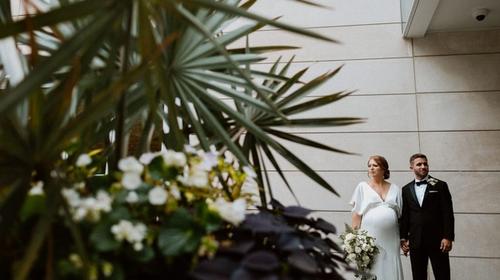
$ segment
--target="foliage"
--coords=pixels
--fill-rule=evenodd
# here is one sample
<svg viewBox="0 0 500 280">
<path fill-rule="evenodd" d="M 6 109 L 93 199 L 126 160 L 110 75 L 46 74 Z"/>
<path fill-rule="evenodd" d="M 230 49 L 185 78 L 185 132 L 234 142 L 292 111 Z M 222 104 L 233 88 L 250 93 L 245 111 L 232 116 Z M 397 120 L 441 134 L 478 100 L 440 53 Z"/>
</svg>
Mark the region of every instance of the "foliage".
<svg viewBox="0 0 500 280">
<path fill-rule="evenodd" d="M 339 273 L 340 268 L 347 269 L 347 265 L 342 258 L 342 251 L 330 237 L 336 232 L 335 227 L 321 218 L 312 218 L 307 216 L 313 211 L 297 206 L 285 207 L 276 201 L 272 201 L 274 210 L 263 210 L 254 214 L 248 214 L 241 226 L 231 231 L 231 235 L 222 238 L 221 247 L 213 259 L 205 260 L 193 271 L 192 276 L 196 279 L 204 280 L 219 279 L 344 279 Z"/>
<path fill-rule="evenodd" d="M 159 146 L 174 151 L 182 151 L 186 143 L 208 152 L 213 147 L 238 166 L 254 166 L 260 201 L 264 208 L 273 195 L 267 176 L 266 157 L 286 182 L 275 155 L 279 154 L 324 188 L 335 192 L 331 186 L 283 144 L 283 140 L 334 152 L 342 151 L 286 132 L 288 126 L 325 126 L 346 125 L 359 122 L 358 118 L 300 118 L 294 115 L 326 105 L 345 97 L 349 93 L 335 93 L 303 102 L 302 98 L 338 72 L 334 70 L 306 83 L 301 80 L 307 68 L 289 77 L 287 71 L 291 61 L 283 64 L 278 61 L 267 71 L 257 71 L 251 66 L 263 59 L 261 52 L 293 48 L 289 46 L 267 46 L 254 48 L 240 44 L 249 34 L 267 25 L 321 40 L 335 41 L 309 31 L 256 15 L 248 10 L 256 1 L 222 0 L 64 0 L 40 1 L 32 0 L 23 2 L 33 13 L 15 21 L 12 16 L 9 1 L 0 1 L 0 55 L 3 65 L 0 83 L 0 248 L 11 248 L 0 253 L 0 273 L 14 274 L 17 279 L 26 279 L 34 275 L 53 276 L 56 265 L 55 255 L 74 245 L 80 258 L 84 258 L 88 227 L 70 222 L 76 217 L 60 193 L 96 172 L 107 174 L 90 179 L 89 186 L 107 189 L 119 168 L 120 159 L 159 150 Z M 81 154 L 99 150 L 98 160 L 90 174 L 80 174 Z M 224 28 L 238 18 L 250 19 L 246 25 L 228 31 Z M 190 220 L 182 210 L 170 225 L 182 226 Z M 44 198 L 29 195 L 30 189 L 43 183 Z M 88 276 L 93 274 L 90 254 L 84 264 Z M 96 249 L 116 248 L 116 243 L 104 242 Z M 175 254 L 186 249 L 162 249 L 163 254 Z M 229 187 L 221 181 L 226 198 L 231 201 Z M 134 186 L 138 176 L 129 174 L 127 182 Z M 311 1 L 295 0 L 303 4 L 316 5 Z M 61 239 L 60 230 L 70 233 Z M 109 215 L 120 215 L 121 211 L 111 211 Z M 123 268 L 135 267 L 124 261 Z M 60 217 L 60 208 L 66 209 Z"/>
<path fill-rule="evenodd" d="M 141 277 L 158 277 L 170 270 L 178 274 L 187 271 L 198 257 L 206 257 L 214 254 L 219 244 L 213 233 L 219 230 L 229 230 L 243 221 L 247 205 L 251 205 L 256 186 L 254 179 L 245 173 L 238 170 L 213 153 L 206 153 L 189 148 L 189 153 L 171 151 L 143 154 L 138 162 L 133 156 L 119 161 L 119 172 L 107 175 L 95 174 L 99 156 L 80 155 L 76 168 L 68 167 L 67 182 L 74 182 L 72 186 L 61 190 L 63 201 L 59 215 L 62 219 L 54 221 L 51 236 L 68 236 L 72 230 L 79 228 L 79 240 L 72 245 L 48 247 L 53 251 L 50 256 L 56 265 L 53 277 L 59 278 L 72 278 L 86 273 L 89 279 L 105 278 L 114 279 Z M 23 224 L 29 224 L 32 217 L 40 214 L 39 207 L 46 203 L 45 187 L 40 182 L 31 189 L 22 209 Z M 15 243 L 22 241 L 13 235 L 4 249 L 15 249 Z M 164 257 L 170 260 L 165 263 L 159 261 Z M 127 265 L 136 262 L 140 267 Z"/>
</svg>

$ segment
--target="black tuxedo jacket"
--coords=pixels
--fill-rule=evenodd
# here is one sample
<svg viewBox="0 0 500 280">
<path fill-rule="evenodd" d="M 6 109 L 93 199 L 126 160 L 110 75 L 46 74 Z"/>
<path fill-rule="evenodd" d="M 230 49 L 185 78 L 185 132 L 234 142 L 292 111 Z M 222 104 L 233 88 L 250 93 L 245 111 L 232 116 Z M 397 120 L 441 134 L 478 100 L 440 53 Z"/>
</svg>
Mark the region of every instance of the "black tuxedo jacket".
<svg viewBox="0 0 500 280">
<path fill-rule="evenodd" d="M 418 248 L 422 246 L 438 246 L 443 238 L 450 240 L 454 240 L 454 219 L 451 195 L 446 182 L 437 179 L 429 176 L 428 182 L 423 201 L 422 206 L 419 205 L 415 191 L 415 181 L 412 181 L 403 187 L 402 191 L 403 205 L 402 213 L 400 221 L 400 233 L 401 239 L 410 240 L 410 248 Z"/>
</svg>

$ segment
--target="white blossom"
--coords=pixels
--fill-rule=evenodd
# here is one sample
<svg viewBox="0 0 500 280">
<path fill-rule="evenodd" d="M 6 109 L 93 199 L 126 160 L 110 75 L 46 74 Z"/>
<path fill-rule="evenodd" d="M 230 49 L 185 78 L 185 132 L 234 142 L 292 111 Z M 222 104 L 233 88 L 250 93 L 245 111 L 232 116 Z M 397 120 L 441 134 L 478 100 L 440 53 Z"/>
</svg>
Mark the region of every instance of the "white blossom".
<svg viewBox="0 0 500 280">
<path fill-rule="evenodd" d="M 166 191 L 163 187 L 154 187 L 149 191 L 148 196 L 148 198 L 149 202 L 153 205 L 164 205 L 168 197 L 168 193 Z"/>
<path fill-rule="evenodd" d="M 181 198 L 181 194 L 179 189 L 177 185 L 178 184 L 173 184 L 169 186 L 170 192 L 170 193 L 175 199 L 179 200 Z"/>
<path fill-rule="evenodd" d="M 134 190 L 138 188 L 142 183 L 142 178 L 141 180 L 140 174 L 132 172 L 127 172 L 123 174 L 121 182 L 124 187 L 128 190 Z"/>
<path fill-rule="evenodd" d="M 79 193 L 74 190 L 75 189 L 69 189 L 65 188 L 61 191 L 64 198 L 65 198 L 69 205 L 69 206 L 74 208 L 79 206 L 81 200 L 80 197 Z"/>
<path fill-rule="evenodd" d="M 218 198 L 213 205 L 213 206 L 217 211 L 222 218 L 230 223 L 234 225 L 239 225 L 243 221 L 245 217 L 246 205 L 246 201 L 241 198 L 236 200 L 232 202 L 227 201 L 222 198 Z"/>
<path fill-rule="evenodd" d="M 139 197 L 137 193 L 134 191 L 130 191 L 130 193 L 129 191 L 125 200 L 128 203 L 133 204 L 138 202 L 139 201 Z"/>
<path fill-rule="evenodd" d="M 145 165 L 146 165 L 150 164 L 152 160 L 161 154 L 161 152 L 155 152 L 153 153 L 145 153 L 140 156 L 139 161 L 141 163 Z"/>
<path fill-rule="evenodd" d="M 207 187 L 209 182 L 208 177 L 208 173 L 197 165 L 195 165 L 190 169 L 186 168 L 184 173 L 183 175 L 178 177 L 178 181 L 187 186 L 199 187 L 200 188 Z"/>
<path fill-rule="evenodd" d="M 43 187 L 44 185 L 43 181 L 37 181 L 32 187 L 29 192 L 29 195 L 33 195 L 31 196 L 38 195 L 43 195 L 44 193 Z"/>
<path fill-rule="evenodd" d="M 133 245 L 134 250 L 139 251 L 143 249 L 142 241 L 146 238 L 147 229 L 145 225 L 141 223 L 134 225 L 130 221 L 126 220 L 120 220 L 119 224 L 116 224 L 111 227 L 111 231 L 117 241 L 122 241 L 124 240 L 128 242 Z"/>
<path fill-rule="evenodd" d="M 76 166 L 80 167 L 84 167 L 90 164 L 92 161 L 91 157 L 87 154 L 82 154 L 77 158 L 76 165 Z"/>
<path fill-rule="evenodd" d="M 181 152 L 177 152 L 170 150 L 165 151 L 167 152 L 162 153 L 163 158 L 166 165 L 170 166 L 181 167 L 185 166 L 187 162 L 187 159 L 185 154 Z"/>
<path fill-rule="evenodd" d="M 218 154 L 212 151 L 208 152 L 203 152 L 198 155 L 201 157 L 202 161 L 200 164 L 200 167 L 205 170 L 208 171 L 212 169 L 213 167 L 217 166 L 218 162 Z"/>
<path fill-rule="evenodd" d="M 132 173 L 141 174 L 144 168 L 142 164 L 134 157 L 130 156 L 119 160 L 118 166 L 120 170 L 126 173 Z"/>
</svg>

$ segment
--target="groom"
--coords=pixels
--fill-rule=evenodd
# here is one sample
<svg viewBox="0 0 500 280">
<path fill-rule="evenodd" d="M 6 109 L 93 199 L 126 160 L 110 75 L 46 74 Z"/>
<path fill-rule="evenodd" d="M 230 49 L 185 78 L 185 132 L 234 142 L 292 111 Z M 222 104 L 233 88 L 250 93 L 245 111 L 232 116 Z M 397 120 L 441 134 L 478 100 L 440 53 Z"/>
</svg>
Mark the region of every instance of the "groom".
<svg viewBox="0 0 500 280">
<path fill-rule="evenodd" d="M 413 280 L 426 280 L 428 260 L 430 259 L 434 274 L 436 280 L 450 280 L 450 267 L 448 253 L 452 248 L 452 242 L 454 239 L 454 221 L 452 201 L 447 183 L 437 179 L 428 175 L 429 169 L 427 158 L 424 154 L 416 154 L 411 156 L 410 161 L 410 168 L 414 173 L 415 179 L 403 187 L 402 193 L 403 201 L 403 206 L 400 227 L 401 247 L 405 255 L 410 251 L 410 257 L 412 270 Z"/>
</svg>

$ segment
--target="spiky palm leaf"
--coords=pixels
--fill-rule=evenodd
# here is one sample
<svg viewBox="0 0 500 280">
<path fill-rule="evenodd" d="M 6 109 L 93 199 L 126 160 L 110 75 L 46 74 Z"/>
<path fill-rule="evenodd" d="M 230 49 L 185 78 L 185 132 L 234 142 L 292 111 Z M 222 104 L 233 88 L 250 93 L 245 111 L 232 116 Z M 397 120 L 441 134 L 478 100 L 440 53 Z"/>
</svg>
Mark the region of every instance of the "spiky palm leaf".
<svg viewBox="0 0 500 280">
<path fill-rule="evenodd" d="M 242 40 L 249 34 L 267 25 L 319 39 L 333 41 L 312 32 L 253 14 L 247 10 L 256 1 L 220 0 L 113 0 L 49 1 L 55 5 L 33 0 L 26 2 L 38 4 L 42 12 L 29 15 L 18 21 L 13 21 L 9 1 L 2 1 L 0 5 L 0 45 L 4 54 L 7 50 L 15 55 L 17 74 L 26 76 L 19 82 L 11 75 L 10 85 L 0 89 L 0 238 L 4 238 L 16 223 L 31 182 L 41 180 L 45 182 L 49 204 L 37 225 L 38 231 L 31 240 L 17 275 L 20 280 L 27 276 L 60 205 L 60 189 L 69 183 L 58 169 L 62 153 L 70 154 L 67 162 L 74 161 L 76 155 L 98 144 L 109 157 L 110 167 L 115 168 L 117 160 L 127 154 L 127 138 L 134 123 L 141 121 L 144 127 L 139 152 L 148 150 L 152 131 L 157 131 L 166 147 L 180 151 L 191 135 L 196 135 L 201 147 L 208 150 L 211 145 L 228 150 L 244 165 L 252 164 L 261 172 L 263 152 L 269 158 L 277 170 L 281 171 L 271 151 L 276 151 L 324 187 L 334 192 L 333 188 L 306 164 L 277 141 L 275 137 L 330 151 L 337 150 L 276 129 L 288 125 L 333 125 L 354 123 L 360 120 L 351 118 L 293 119 L 294 114 L 333 102 L 346 95 L 338 94 L 302 103 L 293 103 L 336 73 L 325 74 L 291 92 L 292 86 L 298 84 L 303 71 L 291 77 L 283 71 L 276 73 L 276 66 L 268 72 L 251 70 L 249 66 L 262 60 L 261 52 L 291 47 L 281 46 L 230 49 L 229 45 Z M 229 32 L 224 32 L 225 25 L 237 16 L 252 19 L 251 23 Z M 12 47 L 14 41 L 29 47 L 27 55 L 22 55 Z M 220 100 L 221 95 L 235 103 L 233 107 Z M 116 136 L 113 144 L 107 140 L 111 131 Z M 264 83 L 257 83 L 255 77 L 265 79 Z M 78 244 L 78 231 L 72 231 Z M 314 2 L 295 0 L 306 4 Z M 163 124 L 169 125 L 164 131 Z"/>
</svg>

